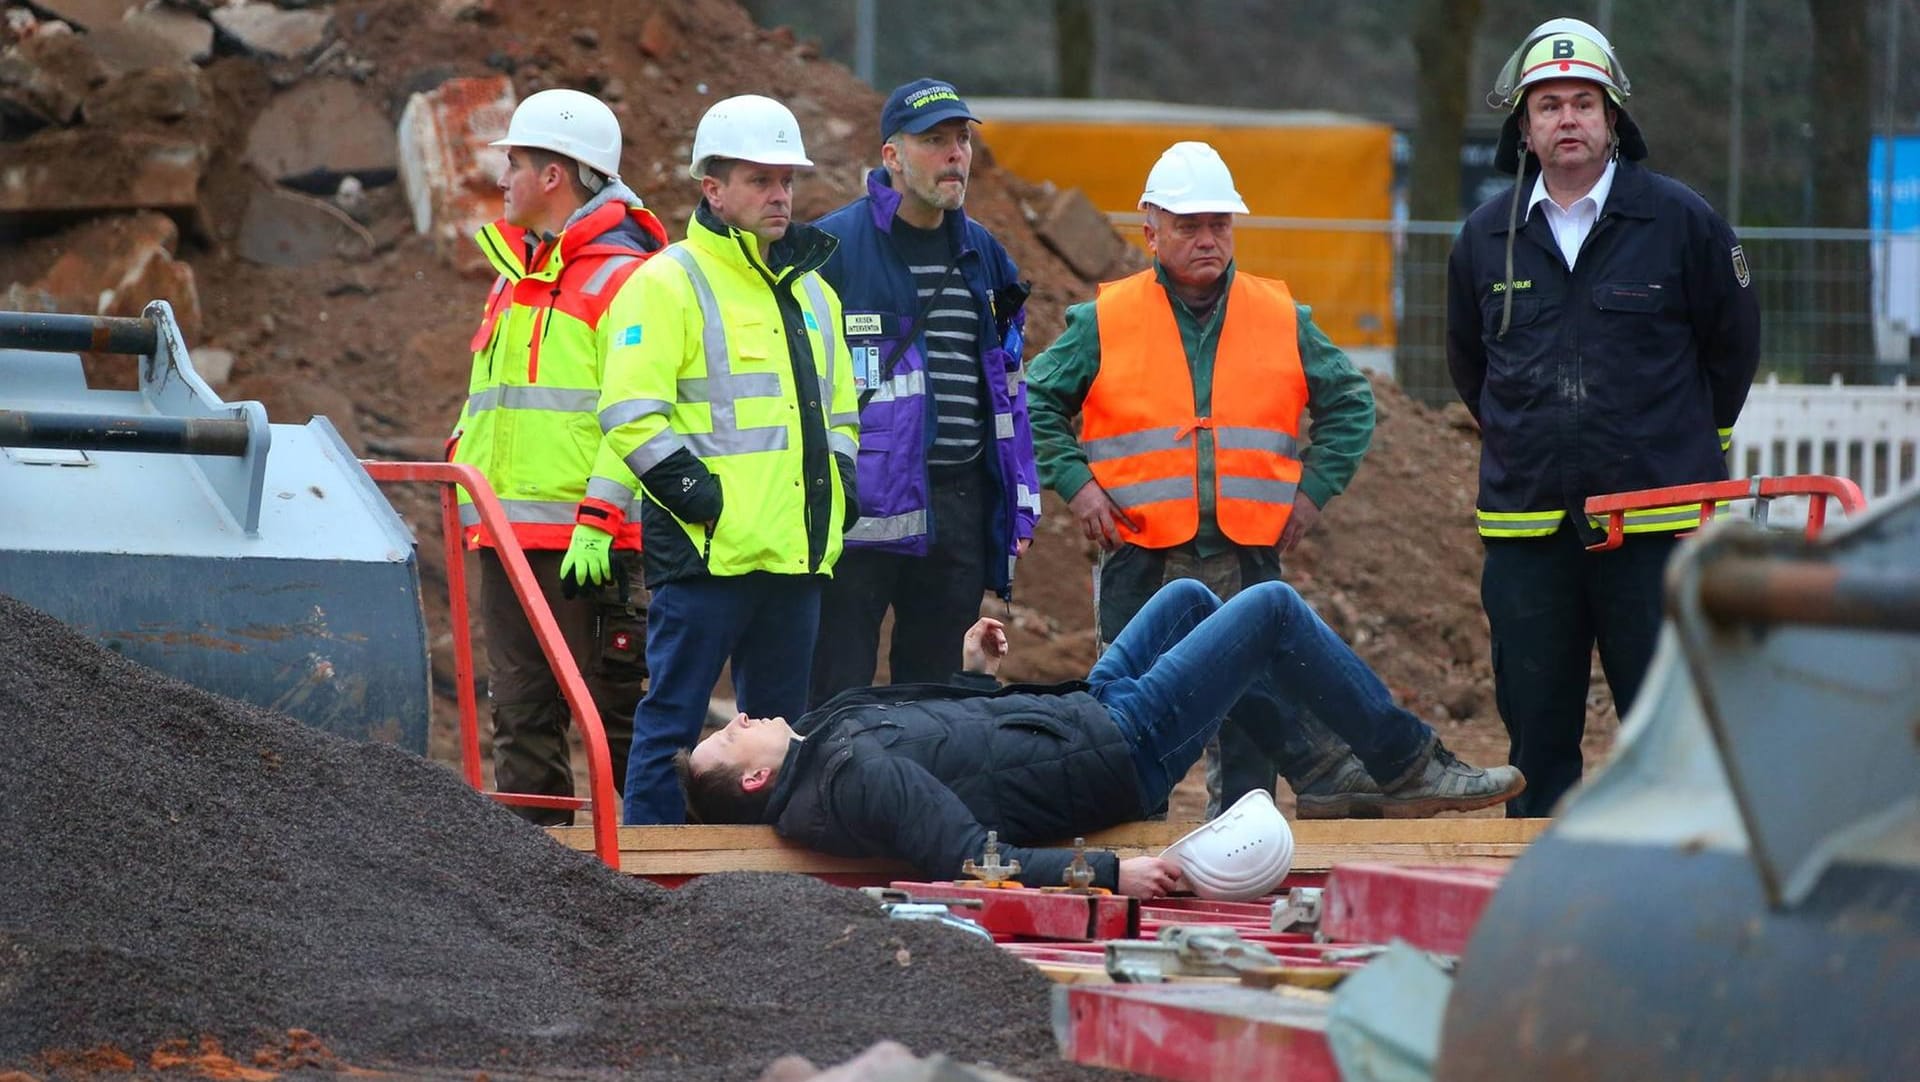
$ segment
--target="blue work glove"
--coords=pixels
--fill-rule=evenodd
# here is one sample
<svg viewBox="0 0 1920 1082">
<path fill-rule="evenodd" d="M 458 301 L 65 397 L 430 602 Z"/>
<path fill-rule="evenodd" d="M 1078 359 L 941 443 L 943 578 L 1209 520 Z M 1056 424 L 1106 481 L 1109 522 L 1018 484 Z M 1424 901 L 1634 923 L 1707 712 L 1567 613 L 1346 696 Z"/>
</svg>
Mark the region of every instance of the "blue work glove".
<svg viewBox="0 0 1920 1082">
<path fill-rule="evenodd" d="M 581 524 L 575 526 L 570 543 L 562 562 L 560 572 L 564 595 L 570 597 L 579 589 L 604 583 L 612 577 L 612 535 L 605 531 L 589 525 Z"/>
</svg>

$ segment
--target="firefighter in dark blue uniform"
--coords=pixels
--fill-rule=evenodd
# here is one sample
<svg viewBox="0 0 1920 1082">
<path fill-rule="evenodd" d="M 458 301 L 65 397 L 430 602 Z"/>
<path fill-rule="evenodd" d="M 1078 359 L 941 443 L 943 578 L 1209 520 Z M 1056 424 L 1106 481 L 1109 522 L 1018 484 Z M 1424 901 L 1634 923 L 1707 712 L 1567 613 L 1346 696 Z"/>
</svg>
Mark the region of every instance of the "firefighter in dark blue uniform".
<svg viewBox="0 0 1920 1082">
<path fill-rule="evenodd" d="M 1641 133 L 1621 106 L 1630 87 L 1606 38 L 1578 19 L 1554 19 L 1535 29 L 1503 68 L 1490 101 L 1510 110 L 1496 154 L 1496 166 L 1515 172 L 1516 188 L 1475 210 L 1458 236 L 1448 264 L 1448 356 L 1451 378 L 1483 434 L 1477 521 L 1486 547 L 1481 596 L 1490 622 L 1497 705 L 1511 737 L 1510 760 L 1529 778 L 1529 790 L 1507 807 L 1511 816 L 1545 815 L 1579 779 L 1589 668 L 1596 643 L 1619 714 L 1626 714 L 1649 666 L 1661 623 L 1661 575 L 1678 533 L 1699 522 L 1698 504 L 1629 512 L 1626 544 L 1609 552 L 1586 551 L 1605 531 L 1582 510 L 1588 496 L 1727 478 L 1725 449 L 1758 365 L 1759 317 L 1744 252 L 1728 224 L 1689 187 L 1637 165 L 1647 152 Z"/>
</svg>

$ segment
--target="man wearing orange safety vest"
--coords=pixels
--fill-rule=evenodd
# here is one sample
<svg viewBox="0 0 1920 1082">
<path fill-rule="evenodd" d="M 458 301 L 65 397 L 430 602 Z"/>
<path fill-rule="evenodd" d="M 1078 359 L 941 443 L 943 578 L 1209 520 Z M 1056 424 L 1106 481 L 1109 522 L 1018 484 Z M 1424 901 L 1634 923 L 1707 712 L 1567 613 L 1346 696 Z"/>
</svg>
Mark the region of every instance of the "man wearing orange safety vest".
<svg viewBox="0 0 1920 1082">
<path fill-rule="evenodd" d="M 616 786 L 624 781 L 635 707 L 644 689 L 645 609 L 615 551 L 639 552 L 639 523 L 629 518 L 638 485 L 630 469 L 604 446 L 596 410 L 610 342 L 606 311 L 645 259 L 666 245 L 666 229 L 618 177 L 622 144 L 619 122 L 607 105 L 577 90 L 553 89 L 531 95 L 514 111 L 506 136 L 492 145 L 506 148 L 503 218 L 481 230 L 475 239 L 498 273 L 474 338 L 469 395 L 450 442 L 452 461 L 478 467 L 493 487 L 598 708 L 608 740 Z M 480 621 L 486 631 L 496 787 L 499 791 L 564 796 L 574 792 L 568 742 L 569 710 L 489 537 L 463 491 L 460 508 L 468 546 L 480 550 Z M 572 813 L 562 809 L 515 808 L 524 818 L 546 825 L 571 823 Z"/>
<path fill-rule="evenodd" d="M 1151 170 L 1140 204 L 1155 267 L 1101 287 L 1097 300 L 1069 309 L 1065 333 L 1029 365 L 1029 403 L 1040 478 L 1067 501 L 1086 536 L 1105 550 L 1095 586 L 1101 642 L 1110 642 L 1165 581 L 1195 577 L 1223 597 L 1281 576 L 1281 559 L 1313 525 L 1323 507 L 1348 484 L 1371 441 L 1375 409 L 1369 384 L 1280 282 L 1237 271 L 1233 262 L 1233 215 L 1248 213 L 1226 165 L 1206 143 L 1181 141 L 1167 150 Z M 1255 706 L 1240 704 L 1221 729 L 1219 754 L 1209 756 L 1209 816 L 1284 773 L 1303 817 L 1402 814 L 1343 742 L 1309 713 L 1281 725 L 1245 716 Z M 1301 426 L 1303 409 L 1312 419 L 1310 447 Z M 1249 732 L 1285 737 L 1255 745 Z"/>
</svg>

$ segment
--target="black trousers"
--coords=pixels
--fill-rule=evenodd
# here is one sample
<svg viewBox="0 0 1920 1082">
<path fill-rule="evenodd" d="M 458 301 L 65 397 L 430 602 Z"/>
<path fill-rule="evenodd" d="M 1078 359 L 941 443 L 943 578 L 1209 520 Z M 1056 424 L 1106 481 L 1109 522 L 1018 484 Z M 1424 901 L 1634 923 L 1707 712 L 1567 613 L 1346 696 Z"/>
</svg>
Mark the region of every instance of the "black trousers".
<svg viewBox="0 0 1920 1082">
<path fill-rule="evenodd" d="M 570 796 L 574 793 L 568 734 L 572 715 L 495 550 L 483 547 L 477 552 L 480 571 L 479 617 L 486 631 L 496 788 L 501 791 Z M 638 585 L 638 553 L 621 553 L 629 584 L 629 602 L 622 603 L 612 585 L 569 599 L 564 596 L 559 573 L 564 552 L 539 550 L 524 553 L 600 714 L 612 761 L 612 780 L 617 790 L 625 784 L 636 707 L 647 685 L 645 659 L 647 595 Z M 540 825 L 570 825 L 572 811 L 515 806 L 511 811 Z"/>
<path fill-rule="evenodd" d="M 1665 566 L 1678 540 L 1670 534 L 1630 535 L 1623 547 L 1607 552 L 1588 552 L 1574 526 L 1564 526 L 1549 538 L 1486 541 L 1481 594 L 1490 625 L 1497 706 L 1510 737 L 1510 762 L 1526 774 L 1527 790 L 1507 805 L 1508 816 L 1546 816 L 1583 774 L 1582 746 L 1592 654 L 1596 647 L 1620 717 L 1629 711 L 1652 660 L 1662 620 L 1662 583 Z"/>
<path fill-rule="evenodd" d="M 816 706 L 841 691 L 874 683 L 881 626 L 889 607 L 895 613 L 889 653 L 890 683 L 945 682 L 961 669 L 963 635 L 979 617 L 991 560 L 1007 558 L 1004 553 L 988 554 L 989 521 L 997 491 L 983 457 L 960 467 L 935 468 L 932 475 L 932 542 L 927 556 L 918 557 L 850 548 L 844 551 L 822 594 L 820 630 L 815 649 L 810 706 Z"/>
</svg>

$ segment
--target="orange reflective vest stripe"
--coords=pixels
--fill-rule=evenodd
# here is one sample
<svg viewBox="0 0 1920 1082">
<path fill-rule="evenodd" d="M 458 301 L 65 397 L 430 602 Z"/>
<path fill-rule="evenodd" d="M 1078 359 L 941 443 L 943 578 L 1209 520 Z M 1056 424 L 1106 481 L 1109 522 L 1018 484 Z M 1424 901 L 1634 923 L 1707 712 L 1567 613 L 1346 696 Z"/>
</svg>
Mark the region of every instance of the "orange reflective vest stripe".
<svg viewBox="0 0 1920 1082">
<path fill-rule="evenodd" d="M 1285 283 L 1237 272 L 1228 293 L 1213 370 L 1210 417 L 1198 416 L 1190 366 L 1168 294 L 1151 269 L 1101 287 L 1095 308 L 1100 344 L 1100 368 L 1083 405 L 1081 441 L 1094 477 L 1135 524 L 1120 527 L 1123 540 L 1146 548 L 1166 548 L 1194 539 L 1199 529 L 1199 438 L 1206 431 L 1214 444 L 1215 517 L 1223 534 L 1238 545 L 1274 545 L 1289 518 L 1300 478 L 1299 427 L 1308 392 L 1299 352 L 1296 308 Z"/>
</svg>

